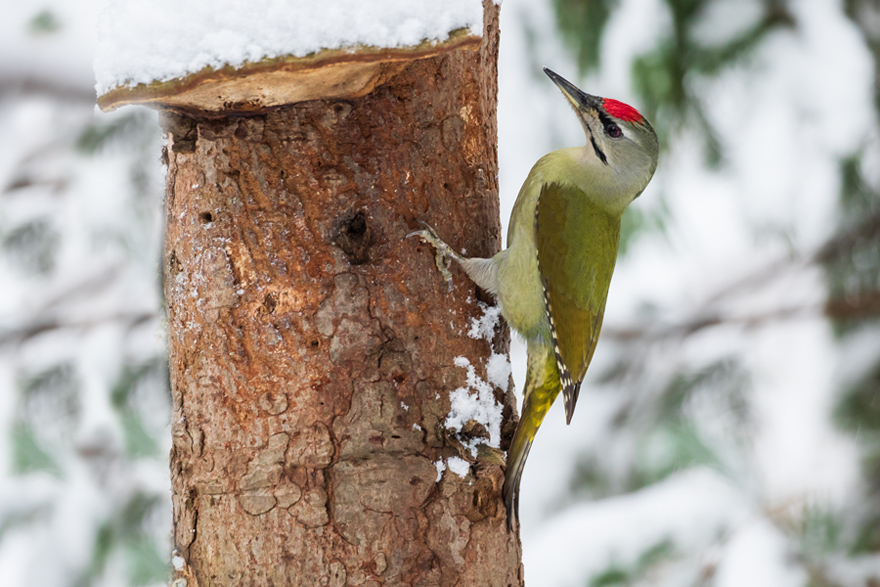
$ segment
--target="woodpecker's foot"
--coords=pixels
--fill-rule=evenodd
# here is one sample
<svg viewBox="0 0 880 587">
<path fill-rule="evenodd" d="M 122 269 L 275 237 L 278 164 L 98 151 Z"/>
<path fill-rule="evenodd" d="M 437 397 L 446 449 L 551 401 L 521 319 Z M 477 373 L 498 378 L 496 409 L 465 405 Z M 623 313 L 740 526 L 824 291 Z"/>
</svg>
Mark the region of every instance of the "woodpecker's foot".
<svg viewBox="0 0 880 587">
<path fill-rule="evenodd" d="M 409 233 L 406 238 L 417 236 L 424 242 L 434 247 L 435 251 L 435 263 L 442 276 L 448 285 L 448 290 L 452 291 L 452 276 L 449 269 L 452 260 L 459 260 L 460 256 L 447 244 L 438 236 L 432 227 L 425 223 L 420 221 L 420 222 L 426 229 Z"/>
</svg>

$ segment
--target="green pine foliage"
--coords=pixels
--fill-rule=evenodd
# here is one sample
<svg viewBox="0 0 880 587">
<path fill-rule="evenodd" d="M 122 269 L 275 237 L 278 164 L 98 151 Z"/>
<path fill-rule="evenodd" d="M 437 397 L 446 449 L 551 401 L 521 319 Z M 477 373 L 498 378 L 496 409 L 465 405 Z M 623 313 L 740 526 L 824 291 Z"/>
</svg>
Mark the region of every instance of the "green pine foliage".
<svg viewBox="0 0 880 587">
<path fill-rule="evenodd" d="M 44 470 L 57 476 L 64 475 L 59 461 L 69 450 L 69 442 L 80 414 L 79 383 L 75 377 L 72 365 L 66 363 L 54 366 L 41 372 L 21 377 L 19 381 L 19 402 L 12 431 L 13 469 L 20 474 Z"/>
<path fill-rule="evenodd" d="M 665 0 L 672 17 L 672 30 L 656 48 L 637 59 L 633 65 L 633 83 L 649 119 L 657 121 L 655 127 L 663 145 L 668 145 L 670 138 L 676 130 L 686 125 L 703 134 L 706 162 L 711 166 L 717 166 L 722 160 L 723 150 L 716 133 L 708 121 L 693 81 L 701 76 L 716 76 L 746 59 L 762 40 L 779 28 L 793 26 L 793 20 L 784 3 L 777 0 L 764 0 L 765 15 L 749 29 L 735 38 L 716 46 L 705 46 L 696 39 L 694 33 L 697 23 L 713 0 Z"/>
<path fill-rule="evenodd" d="M 94 154 L 101 151 L 121 144 L 130 147 L 146 143 L 151 144 L 154 134 L 151 130 L 151 114 L 138 110 L 107 118 L 93 119 L 80 133 L 76 143 L 77 150 L 84 155 Z"/>
<path fill-rule="evenodd" d="M 153 399 L 149 396 L 161 396 L 170 404 L 170 400 L 167 362 L 155 357 L 153 360 L 139 364 L 126 364 L 111 393 L 111 403 L 118 413 L 123 424 L 126 452 L 132 458 L 158 456 L 160 441 L 158 435 L 167 433 L 164 427 L 153 429 L 143 418 L 150 412 L 144 401 Z"/>
<path fill-rule="evenodd" d="M 836 407 L 835 412 L 836 421 L 842 429 L 858 431 L 860 439 L 867 444 L 877 444 L 880 451 L 880 360 L 868 372 L 844 390 Z"/>
<path fill-rule="evenodd" d="M 86 103 L 47 94 L 9 93 L 3 96 L 4 129 L 11 133 L 16 127 L 8 121 L 22 115 L 52 122 L 27 128 L 27 140 L 5 135 L 4 147 L 11 156 L 0 184 L 0 255 L 6 300 L 24 298 L 22 311 L 4 313 L 0 325 L 0 350 L 12 380 L 8 386 L 7 469 L 2 472 L 8 501 L 0 511 L 0 547 L 59 528 L 93 542 L 90 560 L 83 560 L 79 544 L 75 554 L 50 552 L 53 568 L 66 568 L 68 585 L 156 586 L 168 579 L 170 510 L 167 490 L 144 480 L 167 475 L 170 399 L 167 365 L 160 340 L 161 311 L 157 294 L 154 318 L 145 306 L 152 294 L 135 294 L 129 317 L 126 288 L 143 273 L 146 288 L 158 288 L 161 200 L 158 132 L 155 113 L 140 110 L 96 117 L 91 96 Z M 49 35 L 64 25 L 51 11 L 42 11 L 27 26 L 32 35 Z M 94 349 L 83 343 L 97 332 L 116 332 L 122 366 L 101 355 L 105 341 L 99 333 Z M 120 211 L 94 219 L 96 209 Z M 146 331 L 155 330 L 152 345 Z"/>
<path fill-rule="evenodd" d="M 0 233 L 0 244 L 11 264 L 21 273 L 25 275 L 45 275 L 49 273 L 55 268 L 57 254 L 60 243 L 58 232 L 52 225 L 51 219 L 46 218 L 40 218 L 15 227 L 4 233 Z"/>
<path fill-rule="evenodd" d="M 669 211 L 664 207 L 662 197 L 660 206 L 655 209 L 646 209 L 642 207 L 634 206 L 628 207 L 624 213 L 621 224 L 619 251 L 620 256 L 626 256 L 633 244 L 637 241 L 639 237 L 649 233 L 654 233 L 666 236 L 666 226 L 669 216 Z"/>
<path fill-rule="evenodd" d="M 34 35 L 44 35 L 58 32 L 62 27 L 62 23 L 55 13 L 48 9 L 43 9 L 32 17 L 28 24 L 29 32 Z"/>
<path fill-rule="evenodd" d="M 165 580 L 169 574 L 166 554 L 159 549 L 154 536 L 155 518 L 166 514 L 162 503 L 156 496 L 143 493 L 135 493 L 101 526 L 96 535 L 91 564 L 85 574 L 79 578 L 78 585 L 85 587 L 94 583 L 102 575 L 112 556 L 122 556 L 127 568 L 130 585 L 137 587 L 159 583 Z"/>
<path fill-rule="evenodd" d="M 37 439 L 35 432 L 31 426 L 22 422 L 14 424 L 11 433 L 12 455 L 14 472 L 21 474 L 39 471 L 45 471 L 57 476 L 61 475 L 60 467 L 49 451 L 45 450 Z"/>
<path fill-rule="evenodd" d="M 571 480 L 571 493 L 595 499 L 639 490 L 659 482 L 677 473 L 696 467 L 710 467 L 734 477 L 740 460 L 731 463 L 727 454 L 719 454 L 716 440 L 708 436 L 701 427 L 693 408 L 695 404 L 711 404 L 714 413 L 724 415 L 719 420 L 731 429 L 727 439 L 735 446 L 741 446 L 752 420 L 746 396 L 750 390 L 748 373 L 737 360 L 729 358 L 717 361 L 698 370 L 676 373 L 650 404 L 626 401 L 621 407 L 608 434 L 631 437 L 633 449 L 626 474 L 615 481 L 610 480 L 611 469 L 619 469 L 619 463 L 604 463 L 598 455 L 588 454 L 580 457 Z M 615 381 L 615 375 L 606 374 L 603 383 L 608 384 Z M 616 375 L 626 377 L 627 371 L 619 370 Z M 698 415 L 706 416 L 702 409 Z"/>
<path fill-rule="evenodd" d="M 596 69 L 599 64 L 599 46 L 604 28 L 612 11 L 618 4 L 618 0 L 554 0 L 554 5 L 557 17 L 557 25 L 571 51 L 576 56 L 581 75 Z"/>
<path fill-rule="evenodd" d="M 875 331 L 880 317 L 880 193 L 878 193 L 874 166 L 869 163 L 863 150 L 841 160 L 837 232 L 815 257 L 825 270 L 828 295 L 826 309 L 843 344 L 858 344 L 858 337 L 869 331 Z M 861 449 L 867 498 L 847 521 L 853 529 L 854 538 L 845 546 L 851 556 L 877 555 L 880 551 L 880 354 L 874 360 L 873 365 L 854 380 L 844 381 L 835 411 L 835 418 L 840 428 L 851 433 Z M 871 0 L 845 0 L 844 5 L 847 14 L 859 30 L 874 59 L 874 107 L 880 112 L 880 38 L 872 24 L 880 12 L 880 7 Z"/>
<path fill-rule="evenodd" d="M 864 154 L 861 152 L 840 161 L 840 203 L 838 214 L 836 235 L 826 243 L 816 256 L 826 275 L 830 316 L 839 335 L 843 336 L 869 324 L 876 324 L 880 302 L 877 289 L 880 282 L 880 196 L 866 181 L 863 169 Z M 866 313 L 860 310 L 865 306 L 876 310 Z"/>
</svg>

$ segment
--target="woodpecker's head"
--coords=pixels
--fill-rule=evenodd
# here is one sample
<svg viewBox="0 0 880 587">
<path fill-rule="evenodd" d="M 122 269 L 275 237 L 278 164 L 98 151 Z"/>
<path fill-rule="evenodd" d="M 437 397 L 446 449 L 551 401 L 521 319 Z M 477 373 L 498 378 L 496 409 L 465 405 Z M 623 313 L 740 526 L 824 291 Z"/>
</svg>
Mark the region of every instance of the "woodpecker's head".
<svg viewBox="0 0 880 587">
<path fill-rule="evenodd" d="M 588 140 L 585 152 L 593 154 L 598 162 L 617 177 L 619 182 L 636 191 L 636 196 L 646 187 L 656 169 L 659 150 L 658 139 L 650 123 L 634 108 L 616 100 L 594 96 L 584 92 L 545 66 L 544 71 L 559 88 L 571 104 L 583 126 Z"/>
</svg>

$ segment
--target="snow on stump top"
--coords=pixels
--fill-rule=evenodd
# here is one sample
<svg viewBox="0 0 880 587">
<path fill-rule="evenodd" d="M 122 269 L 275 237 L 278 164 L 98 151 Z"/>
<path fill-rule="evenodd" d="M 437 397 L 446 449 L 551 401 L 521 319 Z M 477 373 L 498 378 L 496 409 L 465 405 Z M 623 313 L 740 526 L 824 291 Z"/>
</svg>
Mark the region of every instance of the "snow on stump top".
<svg viewBox="0 0 880 587">
<path fill-rule="evenodd" d="M 95 59 L 96 86 L 99 107 L 106 112 L 131 103 L 195 112 L 256 111 L 269 107 L 322 98 L 346 99 L 363 96 L 392 77 L 409 62 L 461 48 L 476 50 L 482 40 L 483 12 L 481 0 L 322 0 L 116 0 L 102 13 L 99 22 L 99 44 Z"/>
</svg>

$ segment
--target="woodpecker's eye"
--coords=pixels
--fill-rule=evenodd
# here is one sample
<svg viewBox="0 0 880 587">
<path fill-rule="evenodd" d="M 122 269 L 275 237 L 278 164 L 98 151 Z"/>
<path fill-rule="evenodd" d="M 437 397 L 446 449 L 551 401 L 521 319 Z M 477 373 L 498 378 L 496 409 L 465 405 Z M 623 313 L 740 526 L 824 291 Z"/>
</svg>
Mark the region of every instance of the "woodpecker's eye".
<svg viewBox="0 0 880 587">
<path fill-rule="evenodd" d="M 620 128 L 615 124 L 611 123 L 605 127 L 606 134 L 612 138 L 617 138 L 621 136 L 622 132 Z"/>
</svg>

